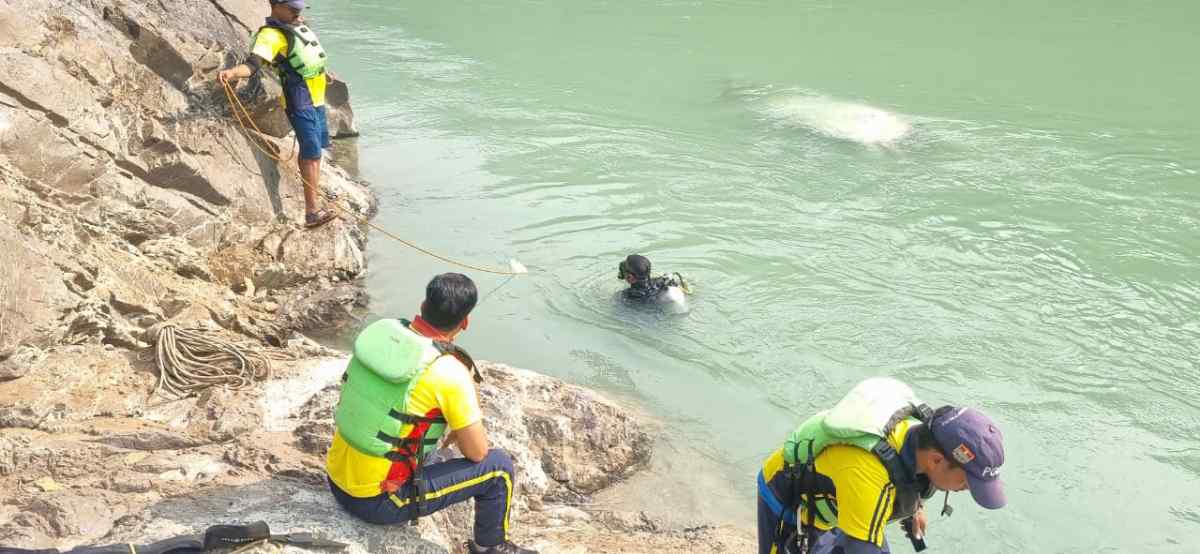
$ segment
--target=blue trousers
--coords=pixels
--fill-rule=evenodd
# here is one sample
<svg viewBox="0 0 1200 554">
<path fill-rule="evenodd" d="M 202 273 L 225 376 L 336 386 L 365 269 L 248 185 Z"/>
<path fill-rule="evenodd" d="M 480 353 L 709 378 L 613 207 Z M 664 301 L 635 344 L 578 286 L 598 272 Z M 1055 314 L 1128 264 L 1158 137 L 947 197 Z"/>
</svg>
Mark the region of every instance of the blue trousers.
<svg viewBox="0 0 1200 554">
<path fill-rule="evenodd" d="M 493 448 L 481 462 L 476 463 L 464 458 L 424 466 L 419 473 L 428 485 L 420 503 L 413 501 L 417 495 L 416 486 L 410 481 L 394 494 L 384 493 L 370 498 L 356 498 L 347 494 L 330 481 L 331 491 L 341 506 L 353 515 L 369 523 L 382 524 L 396 524 L 434 513 L 454 504 L 475 498 L 474 541 L 481 546 L 494 546 L 507 540 L 508 518 L 513 488 L 513 466 L 509 454 L 503 450 Z"/>
<path fill-rule="evenodd" d="M 299 148 L 299 159 L 308 160 L 320 160 L 322 156 L 322 149 L 328 148 L 332 145 L 327 126 L 326 106 L 304 108 L 288 112 L 287 116 L 295 132 Z"/>
</svg>

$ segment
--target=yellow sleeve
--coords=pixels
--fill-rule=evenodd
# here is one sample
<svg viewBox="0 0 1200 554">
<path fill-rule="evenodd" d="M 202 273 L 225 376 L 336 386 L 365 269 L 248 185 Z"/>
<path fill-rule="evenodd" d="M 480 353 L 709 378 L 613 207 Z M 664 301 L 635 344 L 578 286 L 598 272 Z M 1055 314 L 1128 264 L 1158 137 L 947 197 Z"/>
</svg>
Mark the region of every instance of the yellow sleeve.
<svg viewBox="0 0 1200 554">
<path fill-rule="evenodd" d="M 287 41 L 282 32 L 277 29 L 268 27 L 264 27 L 257 35 L 255 42 L 252 46 L 251 53 L 260 57 L 269 63 L 273 63 L 277 56 L 282 55 L 286 55 Z"/>
<path fill-rule="evenodd" d="M 848 536 L 882 547 L 885 526 L 891 515 L 896 492 L 882 463 L 871 453 L 853 446 L 831 446 L 819 455 L 817 461 L 817 471 L 828 476 L 834 481 L 836 491 L 838 527 Z"/>
<path fill-rule="evenodd" d="M 434 385 L 433 390 L 437 404 L 440 408 L 450 430 L 459 430 L 482 420 L 482 416 L 474 383 L 469 370 L 453 356 L 444 356 L 434 363 L 430 370 Z"/>
</svg>

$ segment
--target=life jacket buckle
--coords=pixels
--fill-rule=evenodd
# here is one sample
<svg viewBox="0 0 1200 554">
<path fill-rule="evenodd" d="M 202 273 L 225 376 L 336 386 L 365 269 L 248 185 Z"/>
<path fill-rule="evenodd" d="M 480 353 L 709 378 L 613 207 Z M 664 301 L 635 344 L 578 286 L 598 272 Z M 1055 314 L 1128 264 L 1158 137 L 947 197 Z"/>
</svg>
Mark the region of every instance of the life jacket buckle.
<svg viewBox="0 0 1200 554">
<path fill-rule="evenodd" d="M 412 500 L 412 505 L 415 512 L 414 516 L 410 521 L 410 526 L 416 526 L 421 516 L 425 514 L 422 513 L 422 503 L 431 491 L 431 488 L 428 480 L 415 474 L 411 480 L 414 493 Z"/>
</svg>

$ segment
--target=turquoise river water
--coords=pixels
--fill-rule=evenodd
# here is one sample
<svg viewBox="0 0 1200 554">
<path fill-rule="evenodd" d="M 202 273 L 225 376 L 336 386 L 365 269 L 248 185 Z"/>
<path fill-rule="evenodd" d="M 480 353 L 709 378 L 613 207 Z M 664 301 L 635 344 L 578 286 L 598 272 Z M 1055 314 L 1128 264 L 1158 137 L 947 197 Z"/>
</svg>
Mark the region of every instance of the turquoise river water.
<svg viewBox="0 0 1200 554">
<path fill-rule="evenodd" d="M 935 552 L 1197 552 L 1200 527 L 1200 111 L 1197 106 L 1200 3 L 1067 1 L 877 3 L 842 1 L 546 1 L 398 2 L 391 0 L 325 0 L 307 13 L 330 51 L 333 69 L 349 82 L 360 127 L 359 166 L 382 200 L 378 224 L 443 254 L 493 267 L 520 259 L 532 272 L 514 281 L 471 271 L 485 296 L 460 342 L 476 356 L 537 370 L 619 397 L 660 423 L 655 466 L 638 484 L 651 508 L 752 528 L 756 467 L 796 424 L 866 376 L 884 374 L 908 381 L 927 402 L 975 404 L 994 416 L 1006 434 L 1009 508 L 992 513 L 975 506 L 967 494 L 954 494 L 955 517 L 932 520 L 928 541 Z M 411 316 L 431 275 L 454 269 L 377 235 L 371 238 L 369 288 L 374 315 Z M 650 256 L 658 270 L 680 271 L 696 285 L 690 313 L 678 317 L 631 310 L 615 301 L 617 262 L 632 251 Z M 895 552 L 911 551 L 898 528 L 889 532 Z"/>
</svg>

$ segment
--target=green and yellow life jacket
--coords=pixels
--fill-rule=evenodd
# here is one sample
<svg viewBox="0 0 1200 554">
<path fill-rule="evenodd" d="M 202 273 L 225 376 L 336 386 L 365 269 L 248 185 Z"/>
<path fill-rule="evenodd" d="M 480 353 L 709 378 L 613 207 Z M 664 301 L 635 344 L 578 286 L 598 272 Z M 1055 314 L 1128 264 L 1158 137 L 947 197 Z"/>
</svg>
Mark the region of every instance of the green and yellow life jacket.
<svg viewBox="0 0 1200 554">
<path fill-rule="evenodd" d="M 301 77 L 307 80 L 325 73 L 327 58 L 326 52 L 320 44 L 315 33 L 306 25 L 297 26 L 284 23 L 274 19 L 268 19 L 267 23 L 252 35 L 251 44 L 256 43 L 258 34 L 265 28 L 272 28 L 281 31 L 286 38 L 287 42 L 286 54 L 279 56 L 287 62 L 288 67 Z M 284 60 L 277 59 L 269 61 L 278 67 L 282 79 L 286 79 L 286 70 L 279 62 Z"/>
<path fill-rule="evenodd" d="M 337 430 L 350 446 L 363 453 L 399 462 L 409 462 L 414 477 L 426 455 L 433 451 L 446 429 L 446 420 L 440 416 L 426 417 L 409 414 L 406 409 L 413 389 L 420 376 L 443 356 L 455 356 L 474 373 L 476 381 L 480 380 L 473 361 L 465 351 L 451 343 L 429 339 L 411 330 L 407 320 L 383 319 L 368 326 L 356 338 L 351 359 L 344 375 L 339 401 L 334 416 Z M 404 425 L 413 426 L 407 436 L 400 436 Z"/>
<path fill-rule="evenodd" d="M 831 409 L 817 414 L 802 423 L 786 440 L 783 449 L 785 464 L 795 480 L 808 516 L 805 526 L 812 526 L 815 517 L 830 525 L 837 525 L 836 508 L 827 501 L 816 502 L 817 494 L 833 492 L 820 490 L 814 460 L 826 448 L 836 445 L 855 446 L 875 455 L 886 469 L 896 492 L 891 521 L 907 518 L 915 513 L 922 499 L 931 495 L 933 491 L 909 469 L 905 468 L 899 454 L 886 439 L 902 421 L 912 424 L 928 421 L 933 411 L 917 399 L 909 386 L 895 379 L 880 377 L 865 380 L 857 385 Z"/>
</svg>

